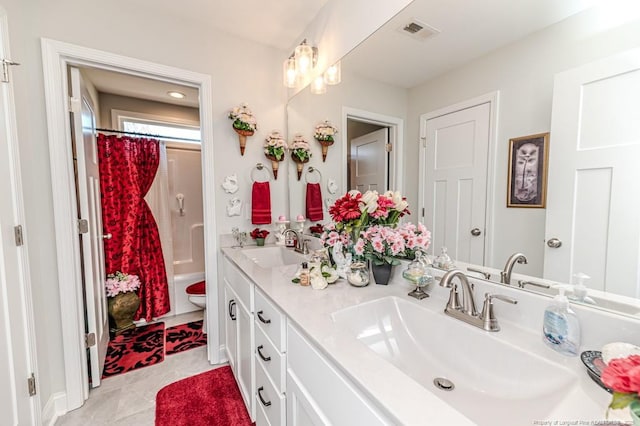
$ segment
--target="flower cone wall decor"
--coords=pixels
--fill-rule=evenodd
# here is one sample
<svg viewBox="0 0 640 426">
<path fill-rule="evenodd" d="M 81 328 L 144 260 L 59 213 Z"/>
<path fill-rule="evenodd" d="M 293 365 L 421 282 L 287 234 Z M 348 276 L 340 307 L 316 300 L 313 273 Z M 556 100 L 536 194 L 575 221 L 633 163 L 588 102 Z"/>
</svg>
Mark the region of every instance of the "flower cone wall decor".
<svg viewBox="0 0 640 426">
<path fill-rule="evenodd" d="M 256 119 L 246 103 L 243 103 L 239 106 L 234 108 L 230 111 L 228 116 L 233 122 L 233 129 L 238 134 L 241 154 L 244 155 L 247 137 L 253 135 L 257 127 Z"/>
<path fill-rule="evenodd" d="M 302 135 L 298 133 L 295 135 L 293 140 L 290 145 L 292 159 L 296 162 L 297 174 L 297 179 L 300 180 L 301 178 L 303 168 L 305 163 L 307 163 L 311 157 L 310 147 Z"/>
<path fill-rule="evenodd" d="M 322 154 L 323 162 L 325 162 L 328 151 L 328 147 L 334 144 L 335 140 L 334 137 L 337 133 L 337 129 L 327 120 L 324 121 L 316 126 L 314 134 L 314 138 L 321 144 L 322 148 Z"/>
<path fill-rule="evenodd" d="M 279 131 L 274 130 L 265 140 L 264 147 L 264 152 L 266 157 L 271 161 L 274 179 L 278 180 L 277 179 L 278 176 L 279 162 L 284 160 L 285 151 L 286 147 L 286 143 L 284 139 L 281 135 Z"/>
</svg>

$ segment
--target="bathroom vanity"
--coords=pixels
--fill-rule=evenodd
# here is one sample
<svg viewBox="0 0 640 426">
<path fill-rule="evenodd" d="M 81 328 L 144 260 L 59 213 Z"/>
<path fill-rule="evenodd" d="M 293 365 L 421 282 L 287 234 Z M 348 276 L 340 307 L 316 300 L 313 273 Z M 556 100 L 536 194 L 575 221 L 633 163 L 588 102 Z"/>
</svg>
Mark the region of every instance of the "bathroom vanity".
<svg viewBox="0 0 640 426">
<path fill-rule="evenodd" d="M 249 412 L 258 425 L 347 424 L 374 424 L 529 425 L 536 421 L 587 421 L 604 420 L 610 395 L 589 378 L 579 357 L 565 357 L 543 345 L 541 334 L 542 314 L 550 301 L 549 297 L 473 278 L 475 301 L 480 304 L 486 292 L 508 296 L 519 301 L 516 305 L 496 304 L 495 311 L 501 330 L 493 333 L 473 327 L 443 313 L 450 291 L 435 284 L 427 290 L 431 297 L 419 301 L 406 296 L 413 288 L 396 272 L 388 286 L 372 284 L 363 288 L 352 287 L 344 279 L 320 292 L 291 283 L 300 260 L 283 247 L 224 248 L 223 270 L 225 301 L 226 348 L 229 360 Z M 640 345 L 640 320 L 580 306 L 573 306 L 582 324 L 582 350 L 598 350 L 606 343 L 620 340 Z M 625 418 L 626 412 L 613 412 L 609 419 Z"/>
</svg>

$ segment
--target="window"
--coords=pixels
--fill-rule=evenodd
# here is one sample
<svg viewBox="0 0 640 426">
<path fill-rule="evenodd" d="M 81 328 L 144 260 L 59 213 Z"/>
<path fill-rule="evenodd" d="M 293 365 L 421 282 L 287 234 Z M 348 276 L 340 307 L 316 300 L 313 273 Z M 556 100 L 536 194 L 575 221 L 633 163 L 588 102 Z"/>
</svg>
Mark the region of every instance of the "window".
<svg viewBox="0 0 640 426">
<path fill-rule="evenodd" d="M 163 117 L 137 113 L 120 111 L 114 111 L 116 117 L 116 121 L 120 130 L 128 132 L 146 134 L 152 135 L 158 139 L 170 141 L 177 140 L 182 142 L 200 144 L 201 142 L 201 132 L 199 126 L 190 123 L 177 121 L 173 122 Z"/>
</svg>

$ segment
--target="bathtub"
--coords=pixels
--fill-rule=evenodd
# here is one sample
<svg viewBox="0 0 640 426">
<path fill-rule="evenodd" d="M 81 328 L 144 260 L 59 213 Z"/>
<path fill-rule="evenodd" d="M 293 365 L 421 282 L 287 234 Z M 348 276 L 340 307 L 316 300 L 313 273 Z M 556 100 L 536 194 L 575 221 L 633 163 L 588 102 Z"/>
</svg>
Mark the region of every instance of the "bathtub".
<svg viewBox="0 0 640 426">
<path fill-rule="evenodd" d="M 171 314 L 176 315 L 183 314 L 189 312 L 200 310 L 200 309 L 189 301 L 187 296 L 186 289 L 189 285 L 205 280 L 205 274 L 203 270 L 202 272 L 196 272 L 174 275 L 173 297 L 171 309 Z"/>
</svg>

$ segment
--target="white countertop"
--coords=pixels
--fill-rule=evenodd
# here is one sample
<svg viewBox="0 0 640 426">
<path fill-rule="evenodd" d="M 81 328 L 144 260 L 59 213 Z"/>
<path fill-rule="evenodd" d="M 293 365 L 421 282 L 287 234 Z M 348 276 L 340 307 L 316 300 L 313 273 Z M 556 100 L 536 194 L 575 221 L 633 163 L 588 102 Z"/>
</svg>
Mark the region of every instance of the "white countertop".
<svg viewBox="0 0 640 426">
<path fill-rule="evenodd" d="M 445 306 L 449 290 L 435 285 L 428 291 L 432 296 L 420 302 L 406 295 L 413 287 L 401 278 L 397 279 L 403 265 L 396 267 L 392 280 L 387 286 L 372 284 L 361 289 L 351 286 L 343 279 L 323 290 L 314 290 L 310 287 L 302 287 L 291 282 L 298 265 L 286 266 L 268 269 L 260 267 L 243 255 L 238 248 L 223 248 L 223 253 L 245 273 L 266 296 L 270 298 L 313 343 L 393 420 L 406 425 L 432 424 L 437 425 L 470 425 L 474 423 L 399 369 L 376 354 L 332 321 L 331 314 L 342 309 L 387 296 L 395 296 L 440 313 Z M 559 363 L 575 372 L 580 385 L 566 395 L 557 395 L 564 401 L 548 416 L 547 420 L 584 421 L 605 420 L 605 411 L 611 397 L 588 377 L 579 357 L 565 357 L 545 347 L 540 337 L 532 338 L 536 332 L 533 327 L 527 328 L 518 323 L 516 319 L 530 315 L 522 309 L 538 309 L 540 316 L 548 299 L 498 285 L 499 293 L 507 294 L 523 302 L 513 307 L 495 307 L 502 328 L 500 337 L 516 342 L 524 348 Z M 476 285 L 476 299 L 487 290 L 495 291 L 494 284 L 478 281 Z M 514 425 L 530 425 L 546 419 L 514 419 L 508 423 Z M 464 342 L 460 342 L 460 350 L 464 352 Z M 615 412 L 609 419 L 617 417 Z M 531 298 L 540 300 L 524 301 Z M 474 359 L 470 353 L 470 363 Z M 447 317 L 451 321 L 459 320 Z"/>
</svg>

